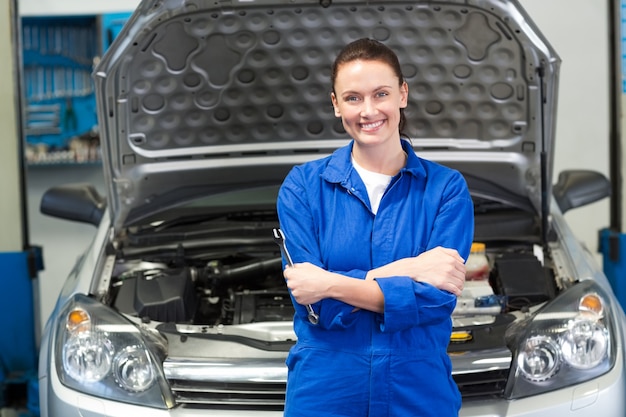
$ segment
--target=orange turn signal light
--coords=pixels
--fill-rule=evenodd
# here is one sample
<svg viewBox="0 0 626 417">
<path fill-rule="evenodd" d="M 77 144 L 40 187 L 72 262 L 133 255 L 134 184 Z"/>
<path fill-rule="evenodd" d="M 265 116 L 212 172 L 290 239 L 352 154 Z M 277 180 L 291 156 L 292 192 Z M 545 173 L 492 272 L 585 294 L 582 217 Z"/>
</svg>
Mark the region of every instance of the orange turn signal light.
<svg viewBox="0 0 626 417">
<path fill-rule="evenodd" d="M 77 308 L 78 309 L 74 309 L 68 313 L 66 321 L 66 328 L 70 331 L 80 330 L 86 326 L 90 323 L 90 316 L 85 310 Z"/>
<path fill-rule="evenodd" d="M 579 311 L 586 313 L 594 313 L 597 317 L 602 318 L 604 310 L 604 303 L 602 299 L 598 294 L 594 293 L 590 293 L 584 295 L 579 302 Z"/>
</svg>

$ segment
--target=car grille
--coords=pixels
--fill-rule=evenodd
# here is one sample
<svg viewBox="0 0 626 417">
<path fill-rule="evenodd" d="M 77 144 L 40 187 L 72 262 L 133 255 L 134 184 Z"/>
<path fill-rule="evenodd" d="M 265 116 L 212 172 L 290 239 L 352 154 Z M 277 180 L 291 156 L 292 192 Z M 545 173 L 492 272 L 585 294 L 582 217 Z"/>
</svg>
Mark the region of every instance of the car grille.
<svg viewBox="0 0 626 417">
<path fill-rule="evenodd" d="M 495 370 L 493 371 L 481 372 L 477 373 L 453 375 L 455 381 L 459 389 L 464 400 L 479 397 L 502 397 L 505 387 L 509 370 Z"/>
<path fill-rule="evenodd" d="M 214 376 L 210 378 L 195 379 L 167 378 L 178 404 L 193 408 L 208 409 L 282 410 L 284 405 L 286 384 L 285 380 L 268 381 L 266 377 L 260 376 L 255 380 L 249 376 L 246 381 L 228 381 L 228 377 L 221 381 Z M 508 374 L 508 369 L 457 374 L 453 375 L 464 400 L 468 400 L 480 398 L 497 398 L 502 397 Z M 201 375 L 202 371 L 195 374 Z"/>
<path fill-rule="evenodd" d="M 284 404 L 287 373 L 284 357 L 261 359 L 216 359 L 205 362 L 201 362 L 188 359 L 181 359 L 169 358 L 163 364 L 164 373 L 178 404 L 196 408 L 274 410 L 282 410 Z"/>
<path fill-rule="evenodd" d="M 177 403 L 184 404 L 189 407 L 198 408 L 239 409 L 270 410 L 282 410 L 285 399 L 285 383 L 229 383 L 207 382 L 202 383 L 174 380 L 169 380 L 170 386 L 175 395 Z"/>
</svg>

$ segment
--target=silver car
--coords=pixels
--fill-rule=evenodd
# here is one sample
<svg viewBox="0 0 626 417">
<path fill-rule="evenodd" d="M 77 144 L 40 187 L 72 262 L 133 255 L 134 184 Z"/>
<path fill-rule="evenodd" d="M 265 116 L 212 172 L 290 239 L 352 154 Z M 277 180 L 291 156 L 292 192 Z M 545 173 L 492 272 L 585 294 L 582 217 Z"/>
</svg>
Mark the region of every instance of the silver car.
<svg viewBox="0 0 626 417">
<path fill-rule="evenodd" d="M 552 178 L 560 58 L 516 0 L 368 1 L 344 0 L 143 0 L 94 71 L 107 196 L 82 183 L 49 189 L 40 203 L 44 214 L 97 225 L 96 237 L 70 273 L 42 336 L 39 371 L 41 416 L 281 416 L 286 378 L 285 358 L 294 341 L 292 303 L 282 277 L 280 251 L 271 231 L 278 226 L 275 205 L 278 186 L 293 165 L 325 156 L 349 141 L 339 119 L 334 116 L 329 96 L 331 63 L 340 48 L 357 37 L 373 37 L 397 51 L 410 89 L 407 132 L 418 155 L 455 168 L 465 175 L 475 204 L 475 240 L 485 244 L 490 268 L 488 280 L 468 283 L 452 316 L 454 328 L 449 347 L 454 377 L 463 396 L 462 416 L 624 416 L 626 387 L 624 353 L 626 318 L 602 271 L 565 222 L 563 212 L 608 196 L 610 184 L 600 173 L 570 170 Z"/>
</svg>

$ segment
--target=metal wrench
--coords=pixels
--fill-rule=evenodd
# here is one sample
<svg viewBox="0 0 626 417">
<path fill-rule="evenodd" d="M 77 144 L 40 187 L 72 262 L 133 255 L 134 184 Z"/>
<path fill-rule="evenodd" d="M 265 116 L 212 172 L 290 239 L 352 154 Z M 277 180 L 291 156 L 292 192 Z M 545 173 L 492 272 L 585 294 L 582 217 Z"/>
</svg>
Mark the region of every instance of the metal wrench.
<svg viewBox="0 0 626 417">
<path fill-rule="evenodd" d="M 275 227 L 273 230 L 274 241 L 279 247 L 289 266 L 293 266 L 294 265 L 290 255 L 286 248 L 284 235 L 281 229 Z M 319 317 L 314 311 L 311 305 L 307 303 L 306 307 L 308 314 L 308 319 L 310 323 L 316 325 L 319 321 Z"/>
</svg>

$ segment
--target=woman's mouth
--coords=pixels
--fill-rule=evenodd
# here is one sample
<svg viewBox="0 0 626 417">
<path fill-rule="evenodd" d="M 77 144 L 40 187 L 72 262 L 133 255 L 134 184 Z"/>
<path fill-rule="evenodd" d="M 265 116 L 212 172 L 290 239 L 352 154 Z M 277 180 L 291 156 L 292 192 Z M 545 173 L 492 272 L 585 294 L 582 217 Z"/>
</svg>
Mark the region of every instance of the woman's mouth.
<svg viewBox="0 0 626 417">
<path fill-rule="evenodd" d="M 380 120 L 378 121 L 366 123 L 361 123 L 360 126 L 361 130 L 366 131 L 371 131 L 375 130 L 379 128 L 384 124 L 384 120 Z"/>
</svg>

